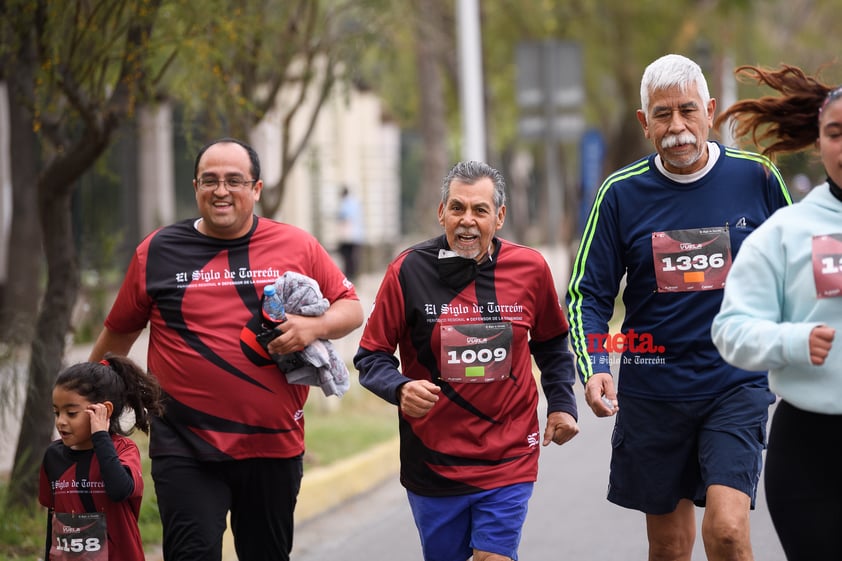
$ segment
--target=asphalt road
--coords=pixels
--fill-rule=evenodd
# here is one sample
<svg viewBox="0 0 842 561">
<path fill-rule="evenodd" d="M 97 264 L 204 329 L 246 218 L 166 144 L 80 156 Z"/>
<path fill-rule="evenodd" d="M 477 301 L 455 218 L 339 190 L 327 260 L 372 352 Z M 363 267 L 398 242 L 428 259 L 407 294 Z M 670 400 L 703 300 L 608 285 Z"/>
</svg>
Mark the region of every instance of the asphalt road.
<svg viewBox="0 0 842 561">
<path fill-rule="evenodd" d="M 575 560 L 588 561 L 646 560 L 648 553 L 643 514 L 615 506 L 605 499 L 613 420 L 595 418 L 586 405 L 578 388 L 581 433 L 573 440 L 561 447 L 553 446 L 542 449 L 539 476 L 531 502 L 519 554 L 521 561 Z M 329 559 L 350 559 L 372 561 L 422 561 L 419 541 L 404 493 L 395 476 L 387 479 L 373 490 L 319 516 L 297 526 L 292 560 L 297 561 L 323 561 Z M 752 512 L 752 542 L 756 561 L 784 561 L 784 556 L 767 511 L 761 482 L 756 510 Z M 699 527 L 693 561 L 706 560 Z M 705 511 L 697 508 L 697 527 Z"/>
</svg>

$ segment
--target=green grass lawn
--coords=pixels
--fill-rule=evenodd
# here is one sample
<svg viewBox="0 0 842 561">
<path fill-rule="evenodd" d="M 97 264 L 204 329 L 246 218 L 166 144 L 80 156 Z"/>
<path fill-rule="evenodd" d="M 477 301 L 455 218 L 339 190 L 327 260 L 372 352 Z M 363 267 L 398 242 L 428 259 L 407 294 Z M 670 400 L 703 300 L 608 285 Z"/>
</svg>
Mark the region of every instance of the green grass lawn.
<svg viewBox="0 0 842 561">
<path fill-rule="evenodd" d="M 309 399 L 305 407 L 305 477 L 308 468 L 326 466 L 397 436 L 397 409 L 364 389 L 353 379 L 351 389 L 341 398 L 323 396 L 318 388 L 312 388 Z M 45 536 L 46 517 L 45 510 L 36 504 L 29 510 L 22 512 L 0 512 L 0 561 L 37 561 L 43 552 Z M 161 541 L 161 529 L 147 451 L 147 436 L 138 432 L 133 436 L 141 449 L 145 486 L 139 522 L 141 535 L 148 550 L 154 549 Z M 6 481 L 1 481 L 0 486 L 0 504 L 5 505 L 4 497 Z"/>
<path fill-rule="evenodd" d="M 323 396 L 318 388 L 311 390 L 311 396 L 305 408 L 305 474 L 308 467 L 325 466 L 398 436 L 397 408 L 375 396 L 355 383 L 341 399 Z"/>
<path fill-rule="evenodd" d="M 3 512 L 0 516 L 0 560 L 5 561 L 17 560 L 26 561 L 34 561 L 42 557 L 45 545 L 46 511 L 39 505 L 33 505 L 31 509 L 18 512 Z M 0 490 L 0 501 L 5 505 L 6 490 L 4 481 Z"/>
</svg>

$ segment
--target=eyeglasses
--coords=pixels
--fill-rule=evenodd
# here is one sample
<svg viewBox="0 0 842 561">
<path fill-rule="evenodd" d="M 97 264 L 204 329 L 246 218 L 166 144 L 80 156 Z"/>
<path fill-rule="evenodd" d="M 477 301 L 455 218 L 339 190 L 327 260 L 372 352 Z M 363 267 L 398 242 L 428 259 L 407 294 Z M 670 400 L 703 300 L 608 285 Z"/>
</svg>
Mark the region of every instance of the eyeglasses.
<svg viewBox="0 0 842 561">
<path fill-rule="evenodd" d="M 219 187 L 220 183 L 224 184 L 226 189 L 230 192 L 237 192 L 247 188 L 256 182 L 256 180 L 246 180 L 240 177 L 231 177 L 222 179 L 211 177 L 205 177 L 196 180 L 200 190 L 205 191 L 214 191 Z"/>
</svg>

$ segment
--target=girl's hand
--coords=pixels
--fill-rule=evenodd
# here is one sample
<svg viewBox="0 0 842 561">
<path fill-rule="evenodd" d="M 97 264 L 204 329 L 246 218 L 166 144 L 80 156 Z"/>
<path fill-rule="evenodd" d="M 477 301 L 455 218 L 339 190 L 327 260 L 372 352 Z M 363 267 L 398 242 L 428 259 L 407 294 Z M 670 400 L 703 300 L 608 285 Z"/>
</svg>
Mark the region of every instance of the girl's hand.
<svg viewBox="0 0 842 561">
<path fill-rule="evenodd" d="M 99 431 L 104 431 L 108 432 L 109 426 L 109 412 L 107 406 L 102 403 L 98 403 L 94 404 L 90 404 L 85 411 L 88 413 L 90 420 L 92 434 Z"/>
<path fill-rule="evenodd" d="M 815 365 L 820 365 L 824 364 L 825 360 L 831 349 L 836 331 L 832 328 L 824 325 L 820 325 L 812 329 L 809 338 L 809 348 L 811 363 Z"/>
</svg>

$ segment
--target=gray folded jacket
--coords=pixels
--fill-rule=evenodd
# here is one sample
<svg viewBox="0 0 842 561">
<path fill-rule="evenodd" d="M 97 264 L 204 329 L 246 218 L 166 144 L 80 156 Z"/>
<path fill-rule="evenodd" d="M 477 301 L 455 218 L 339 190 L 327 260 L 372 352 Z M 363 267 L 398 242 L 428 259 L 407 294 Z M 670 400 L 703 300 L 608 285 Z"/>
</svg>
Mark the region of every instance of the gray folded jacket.
<svg viewBox="0 0 842 561">
<path fill-rule="evenodd" d="M 302 351 L 283 355 L 272 355 L 275 362 L 284 373 L 289 383 L 305 385 L 319 386 L 326 396 L 335 395 L 340 397 L 350 388 L 350 378 L 348 369 L 330 341 L 319 339 L 306 346 Z M 321 316 L 331 304 L 323 296 L 317 283 L 314 279 L 296 272 L 287 271 L 275 281 L 276 290 L 285 302 L 285 312 L 306 316 Z"/>
</svg>

